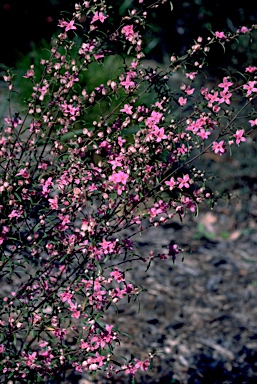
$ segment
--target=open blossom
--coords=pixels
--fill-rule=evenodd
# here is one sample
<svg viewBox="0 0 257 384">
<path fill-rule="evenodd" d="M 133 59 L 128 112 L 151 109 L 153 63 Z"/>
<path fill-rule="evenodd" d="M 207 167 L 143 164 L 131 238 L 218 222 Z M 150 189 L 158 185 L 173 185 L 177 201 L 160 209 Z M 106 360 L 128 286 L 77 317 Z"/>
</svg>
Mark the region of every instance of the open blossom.
<svg viewBox="0 0 257 384">
<path fill-rule="evenodd" d="M 126 90 L 130 89 L 129 88 L 134 86 L 135 84 L 134 82 L 130 80 L 130 76 L 126 76 L 126 79 L 120 83 L 121 85 L 125 87 Z"/>
<path fill-rule="evenodd" d="M 250 123 L 252 127 L 257 125 L 257 118 L 254 120 L 249 120 L 249 124 Z"/>
<path fill-rule="evenodd" d="M 225 32 L 220 32 L 216 31 L 215 34 L 216 37 L 220 39 L 226 39 L 226 37 L 224 33 Z"/>
<path fill-rule="evenodd" d="M 27 179 L 31 176 L 30 175 L 26 168 L 22 169 L 15 175 L 17 176 L 21 176 L 26 179 Z"/>
<path fill-rule="evenodd" d="M 23 210 L 21 209 L 19 210 L 12 210 L 12 211 L 8 216 L 9 218 L 13 218 L 17 217 L 18 218 L 23 214 Z"/>
<path fill-rule="evenodd" d="M 186 78 L 189 78 L 190 80 L 194 80 L 194 79 L 197 74 L 197 72 L 189 72 L 191 73 L 186 73 Z"/>
<path fill-rule="evenodd" d="M 253 66 L 248 66 L 245 70 L 245 72 L 253 73 L 254 72 L 257 70 L 257 67 Z"/>
<path fill-rule="evenodd" d="M 170 177 L 172 178 L 168 181 L 165 181 L 165 184 L 169 186 L 170 190 L 172 190 L 175 186 L 177 183 L 173 177 Z"/>
<path fill-rule="evenodd" d="M 33 316 L 33 325 L 34 325 L 42 319 L 42 318 L 43 317 L 38 314 L 36 312 Z"/>
<path fill-rule="evenodd" d="M 65 28 L 65 32 L 69 31 L 70 30 L 74 30 L 78 29 L 74 26 L 74 20 L 72 20 L 69 22 L 67 22 L 63 20 L 59 20 L 59 22 L 58 26 L 63 27 Z"/>
<path fill-rule="evenodd" d="M 22 77 L 27 78 L 32 78 L 35 74 L 33 67 L 32 65 L 32 68 L 28 70 L 24 76 Z"/>
<path fill-rule="evenodd" d="M 223 82 L 218 84 L 219 87 L 224 88 L 224 91 L 227 91 L 229 87 L 233 85 L 233 82 L 229 81 L 227 77 L 223 77 Z"/>
<path fill-rule="evenodd" d="M 112 174 L 109 178 L 110 181 L 118 183 L 123 183 L 121 184 L 126 185 L 127 180 L 129 176 L 128 174 L 122 171 L 120 171 L 120 172 Z"/>
<path fill-rule="evenodd" d="M 206 129 L 201 128 L 199 132 L 197 132 L 197 135 L 201 137 L 203 141 L 204 140 L 208 138 L 208 137 L 211 133 L 212 132 L 206 131 L 204 130 Z"/>
<path fill-rule="evenodd" d="M 132 110 L 133 106 L 128 105 L 130 104 L 125 104 L 124 107 L 119 111 L 122 112 L 123 112 L 129 115 L 132 115 L 133 114 Z"/>
<path fill-rule="evenodd" d="M 52 199 L 48 199 L 51 209 L 57 210 L 58 208 L 58 196 L 56 196 Z"/>
<path fill-rule="evenodd" d="M 223 140 L 219 142 L 214 142 L 212 146 L 212 148 L 216 154 L 223 155 L 226 151 L 225 143 Z"/>
<path fill-rule="evenodd" d="M 243 88 L 247 90 L 246 96 L 248 97 L 249 96 L 254 92 L 257 92 L 257 88 L 255 87 L 256 81 L 249 81 L 248 83 L 243 86 Z"/>
<path fill-rule="evenodd" d="M 143 371 L 147 371 L 149 366 L 150 366 L 150 360 L 148 359 L 144 361 L 141 361 L 137 359 L 135 359 L 136 365 L 135 363 L 135 368 L 139 369 L 137 368 L 139 368 Z"/>
<path fill-rule="evenodd" d="M 156 142 L 160 142 L 162 140 L 167 138 L 167 137 L 164 132 L 164 128 L 163 127 L 161 128 L 157 128 L 159 127 L 155 126 L 153 132 L 152 132 L 153 134 L 156 138 Z"/>
<path fill-rule="evenodd" d="M 180 105 L 180 106 L 184 106 L 187 102 L 187 98 L 179 97 L 178 102 Z"/>
<path fill-rule="evenodd" d="M 178 186 L 180 189 L 184 187 L 185 188 L 189 188 L 191 183 L 191 182 L 190 178 L 188 174 L 184 175 L 183 178 L 179 177 L 178 178 L 179 186 Z"/>
<path fill-rule="evenodd" d="M 46 181 L 45 179 L 41 179 L 41 183 L 43 191 L 42 192 L 44 196 L 47 196 L 48 195 L 50 191 L 49 192 L 49 188 L 53 186 L 52 177 L 48 177 L 48 178 Z"/>
<path fill-rule="evenodd" d="M 125 35 L 126 39 L 131 42 L 134 43 L 136 38 L 138 37 L 138 33 L 136 32 L 134 32 L 133 25 L 127 25 L 122 28 L 121 33 Z"/>
<path fill-rule="evenodd" d="M 121 148 L 123 145 L 126 141 L 127 140 L 123 139 L 120 135 L 118 138 L 118 144 Z"/>
<path fill-rule="evenodd" d="M 96 11 L 91 21 L 91 25 L 92 24 L 99 20 L 102 24 L 104 21 L 108 16 L 106 16 L 101 12 Z"/>
<path fill-rule="evenodd" d="M 60 338 L 60 340 L 63 340 L 65 335 L 67 334 L 67 330 L 65 328 L 59 329 L 61 328 L 55 328 L 54 333 L 55 336 Z"/>
<path fill-rule="evenodd" d="M 29 354 L 31 353 L 28 353 L 25 359 L 26 360 L 25 363 L 32 368 L 36 367 L 35 366 L 34 361 L 36 360 L 37 356 L 37 352 L 32 352 L 34 353 Z"/>
<path fill-rule="evenodd" d="M 228 92 L 224 90 L 224 91 L 220 93 L 221 98 L 219 100 L 219 104 L 220 104 L 224 102 L 228 105 L 230 105 L 230 99 L 232 95 L 232 93 L 228 93 Z"/>
<path fill-rule="evenodd" d="M 111 272 L 110 275 L 111 276 L 119 283 L 125 280 L 124 277 L 124 276 L 123 272 L 119 271 L 117 267 L 114 269 L 115 270 Z"/>
<path fill-rule="evenodd" d="M 246 26 L 242 26 L 239 31 L 240 31 L 240 32 L 245 34 L 245 33 L 249 32 L 249 30 Z"/>
<path fill-rule="evenodd" d="M 183 91 L 188 95 L 192 95 L 193 94 L 195 89 L 190 87 L 191 86 L 187 86 L 187 88 Z"/>
<path fill-rule="evenodd" d="M 241 130 L 237 130 L 235 134 L 233 135 L 236 139 L 236 144 L 239 145 L 241 141 L 242 142 L 244 142 L 247 140 L 245 139 L 247 138 L 243 137 L 244 133 L 244 131 L 242 128 Z"/>
</svg>

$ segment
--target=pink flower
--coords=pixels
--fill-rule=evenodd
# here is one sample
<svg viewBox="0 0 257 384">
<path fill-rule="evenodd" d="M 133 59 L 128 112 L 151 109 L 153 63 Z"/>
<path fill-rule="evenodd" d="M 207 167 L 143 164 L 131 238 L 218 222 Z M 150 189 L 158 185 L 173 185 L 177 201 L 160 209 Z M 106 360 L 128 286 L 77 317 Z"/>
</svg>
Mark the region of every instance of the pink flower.
<svg viewBox="0 0 257 384">
<path fill-rule="evenodd" d="M 112 170 L 115 170 L 117 166 L 118 167 L 122 167 L 121 157 L 120 159 L 119 155 L 116 159 L 108 161 L 108 164 L 109 162 L 112 166 Z"/>
<path fill-rule="evenodd" d="M 240 32 L 245 34 L 245 33 L 249 32 L 249 30 L 246 26 L 242 26 L 239 31 L 240 31 Z"/>
<path fill-rule="evenodd" d="M 43 318 L 42 317 L 36 313 L 33 315 L 33 325 L 34 325 L 39 321 Z"/>
<path fill-rule="evenodd" d="M 179 97 L 178 102 L 180 105 L 180 106 L 184 106 L 187 102 L 187 98 Z"/>
<path fill-rule="evenodd" d="M 164 128 L 162 127 L 163 128 L 158 128 L 156 125 L 153 131 L 154 136 L 157 138 L 156 141 L 156 142 L 160 142 L 162 139 L 166 139 L 167 137 L 164 133 Z"/>
<path fill-rule="evenodd" d="M 61 105 L 62 108 L 64 112 L 71 115 L 72 116 L 77 116 L 79 113 L 79 108 L 78 106 L 74 107 L 72 104 L 67 104 L 65 101 L 65 104 Z"/>
<path fill-rule="evenodd" d="M 42 340 L 39 342 L 39 346 L 42 348 L 46 347 L 48 344 L 49 343 L 44 340 Z"/>
<path fill-rule="evenodd" d="M 232 93 L 226 93 L 228 92 L 224 90 L 221 94 L 220 93 L 221 97 L 219 101 L 219 105 L 220 104 L 224 102 L 228 105 L 230 105 L 230 99 L 232 95 Z"/>
<path fill-rule="evenodd" d="M 250 66 L 246 68 L 245 71 L 246 72 L 252 73 L 256 71 L 257 69 L 257 67 L 254 66 Z"/>
<path fill-rule="evenodd" d="M 25 78 L 29 78 L 33 77 L 35 73 L 33 69 L 29 69 L 23 77 Z"/>
<path fill-rule="evenodd" d="M 23 213 L 23 210 L 12 210 L 12 211 L 8 216 L 9 218 L 13 218 L 15 217 L 19 218 Z"/>
<path fill-rule="evenodd" d="M 34 364 L 33 364 L 36 359 L 37 353 L 38 352 L 33 352 L 32 354 L 28 353 L 27 355 L 27 359 L 26 364 L 29 366 L 31 366 L 31 368 L 35 366 Z"/>
<path fill-rule="evenodd" d="M 204 95 L 206 99 L 206 100 L 210 101 L 208 103 L 208 105 L 210 108 L 214 102 L 219 102 L 220 100 L 218 96 L 218 92 L 217 91 L 213 93 L 208 93 L 204 94 Z"/>
<path fill-rule="evenodd" d="M 96 11 L 91 21 L 91 25 L 92 24 L 97 21 L 99 20 L 102 24 L 104 21 L 108 16 L 103 16 L 105 15 L 101 12 Z"/>
<path fill-rule="evenodd" d="M 116 183 L 123 183 L 121 184 L 126 185 L 127 180 L 129 176 L 128 174 L 122 171 L 120 171 L 120 172 L 112 174 L 113 175 L 109 176 L 109 180 Z"/>
<path fill-rule="evenodd" d="M 165 181 L 165 184 L 169 186 L 170 190 L 172 190 L 175 186 L 177 183 L 173 177 L 170 177 L 172 178 L 168 181 Z"/>
<path fill-rule="evenodd" d="M 57 210 L 58 208 L 58 196 L 56 196 L 52 199 L 48 199 L 51 209 Z"/>
<path fill-rule="evenodd" d="M 224 77 L 223 80 L 223 82 L 217 85 L 220 87 L 225 89 L 224 90 L 224 91 L 227 90 L 228 90 L 228 89 L 232 84 L 233 86 L 233 82 L 229 81 L 228 81 L 227 77 Z"/>
<path fill-rule="evenodd" d="M 218 153 L 221 157 L 226 151 L 225 143 L 223 140 L 219 142 L 214 142 L 212 146 L 212 148 L 217 155 Z"/>
<path fill-rule="evenodd" d="M 101 252 L 102 250 L 104 254 L 112 253 L 114 251 L 115 245 L 116 243 L 114 242 L 105 240 L 105 238 L 103 238 L 102 242 L 99 243 L 99 244 L 101 247 Z"/>
<path fill-rule="evenodd" d="M 123 274 L 123 272 L 119 271 L 117 267 L 116 267 L 114 271 L 110 273 L 110 277 L 111 276 L 119 283 L 125 280 Z"/>
<path fill-rule="evenodd" d="M 61 301 L 64 302 L 68 301 L 66 302 L 71 303 L 71 300 L 73 296 L 74 295 L 68 292 L 64 292 L 59 296 L 61 297 Z"/>
<path fill-rule="evenodd" d="M 15 175 L 17 176 L 21 176 L 26 179 L 27 179 L 31 176 L 30 175 L 26 168 L 22 169 Z"/>
<path fill-rule="evenodd" d="M 134 69 L 137 68 L 139 62 L 138 61 L 137 59 L 136 61 L 132 61 L 131 66 L 130 67 Z"/>
<path fill-rule="evenodd" d="M 188 150 L 184 143 L 181 145 L 182 146 L 177 148 L 178 153 L 181 153 L 182 155 L 188 152 Z"/>
<path fill-rule="evenodd" d="M 255 87 L 256 81 L 250 81 L 242 87 L 244 88 L 242 89 L 246 89 L 247 91 L 246 97 L 247 95 L 247 97 L 251 95 L 252 92 L 257 92 L 257 88 Z"/>
<path fill-rule="evenodd" d="M 182 177 L 184 178 L 180 178 L 180 177 L 177 179 L 179 183 L 179 187 L 181 190 L 184 186 L 184 188 L 189 188 L 190 186 L 191 181 L 189 175 L 187 174 Z"/>
<path fill-rule="evenodd" d="M 207 137 L 212 133 L 208 131 L 204 131 L 206 130 L 202 128 L 201 127 L 200 132 L 196 132 L 198 133 L 196 134 L 202 138 L 202 140 L 209 138 Z"/>
<path fill-rule="evenodd" d="M 224 33 L 225 32 L 220 32 L 216 31 L 215 34 L 216 37 L 220 39 L 226 39 L 226 37 Z"/>
<path fill-rule="evenodd" d="M 65 28 L 65 32 L 69 31 L 70 30 L 74 30 L 78 29 L 74 26 L 74 20 L 72 20 L 69 22 L 67 22 L 63 20 L 59 20 L 59 22 L 58 26 L 63 27 Z"/>
<path fill-rule="evenodd" d="M 194 80 L 194 79 L 197 74 L 197 72 L 189 72 L 191 73 L 186 73 L 186 78 L 189 78 L 190 80 Z"/>
<path fill-rule="evenodd" d="M 193 200 L 192 200 L 188 197 L 182 196 L 181 201 L 181 203 L 185 205 L 187 209 L 188 209 L 192 212 L 195 212 L 196 205 Z"/>
<path fill-rule="evenodd" d="M 194 92 L 195 88 L 191 88 L 190 86 L 186 86 L 188 87 L 183 91 L 188 95 L 192 95 Z"/>
<path fill-rule="evenodd" d="M 120 112 L 123 112 L 129 115 L 132 115 L 133 114 L 132 110 L 133 106 L 128 105 L 130 104 L 125 104 L 123 109 L 120 110 Z"/>
<path fill-rule="evenodd" d="M 127 141 L 120 136 L 118 138 L 118 144 L 121 148 L 123 146 L 123 142 L 124 143 Z"/>
<path fill-rule="evenodd" d="M 250 123 L 252 127 L 256 125 L 257 125 L 257 118 L 254 120 L 249 120 L 249 124 Z"/>
<path fill-rule="evenodd" d="M 236 139 L 236 144 L 239 145 L 241 141 L 242 142 L 244 142 L 247 140 L 245 139 L 247 138 L 243 137 L 244 133 L 244 131 L 242 128 L 241 130 L 237 130 L 235 134 L 233 135 Z"/>
<path fill-rule="evenodd" d="M 214 113 L 218 113 L 220 109 L 220 107 L 216 105 L 214 106 L 213 107 L 213 111 Z"/>
<path fill-rule="evenodd" d="M 43 179 L 41 179 L 41 181 L 43 192 L 42 192 L 44 196 L 47 196 L 48 195 L 50 191 L 49 192 L 49 187 L 53 186 L 52 177 L 49 177 L 47 180 Z"/>
<path fill-rule="evenodd" d="M 145 360 L 146 361 L 141 361 L 137 359 L 134 360 L 136 361 L 135 368 L 139 369 L 137 368 L 139 368 L 143 371 L 146 371 L 150 365 L 150 363 L 149 359 Z"/>
<path fill-rule="evenodd" d="M 57 328 L 54 330 L 54 334 L 55 336 L 60 338 L 60 340 L 63 340 L 65 335 L 67 334 L 67 330 L 65 328 L 59 329 L 61 328 Z"/>
<path fill-rule="evenodd" d="M 72 313 L 71 317 L 79 319 L 80 317 L 81 312 L 75 307 L 77 306 L 74 306 L 69 309 L 73 312 Z"/>
<path fill-rule="evenodd" d="M 126 80 L 121 82 L 120 84 L 126 88 L 124 89 L 129 89 L 131 87 L 135 85 L 135 84 L 134 82 L 130 80 L 130 76 L 126 76 Z"/>
<path fill-rule="evenodd" d="M 151 114 L 151 116 L 146 120 L 146 124 L 148 127 L 152 127 L 154 125 L 159 123 L 163 115 L 162 113 L 156 111 L 152 111 Z"/>
<path fill-rule="evenodd" d="M 133 31 L 133 25 L 127 25 L 122 28 L 121 33 L 125 35 L 126 39 L 132 42 L 133 44 L 135 40 L 138 36 L 138 33 Z"/>
</svg>

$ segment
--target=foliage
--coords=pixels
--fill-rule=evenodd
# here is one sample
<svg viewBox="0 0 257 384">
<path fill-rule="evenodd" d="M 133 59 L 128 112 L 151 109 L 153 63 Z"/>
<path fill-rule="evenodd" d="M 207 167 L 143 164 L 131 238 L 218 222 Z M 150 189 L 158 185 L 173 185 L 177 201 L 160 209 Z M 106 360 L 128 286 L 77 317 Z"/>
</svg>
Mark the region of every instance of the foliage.
<svg viewBox="0 0 257 384">
<path fill-rule="evenodd" d="M 196 36 L 208 37 L 211 30 L 226 30 L 232 33 L 236 32 L 238 26 L 249 25 L 255 23 L 257 16 L 257 9 L 251 1 L 227 0 L 224 8 L 224 1 L 218 0 L 211 2 L 207 0 L 194 0 L 190 1 L 172 0 L 173 9 L 171 13 L 171 7 L 168 1 L 158 8 L 154 9 L 148 17 L 148 23 L 152 27 L 143 33 L 145 44 L 144 51 L 149 53 L 154 61 L 164 62 L 175 52 L 179 55 L 184 54 Z M 34 42 L 37 46 L 43 38 L 48 44 L 56 30 L 56 26 L 60 13 L 63 9 L 72 12 L 75 2 L 71 0 L 38 0 L 34 2 L 30 0 L 7 0 L 1 5 L 0 18 L 0 33 L 5 38 L 1 40 L 0 61 L 10 66 L 14 66 L 20 53 L 28 54 L 33 47 Z M 253 36 L 254 41 L 249 52 L 244 46 L 243 50 L 237 45 L 228 47 L 226 53 L 222 55 L 222 65 L 220 50 L 212 54 L 212 58 L 209 62 L 209 69 L 214 73 L 219 65 L 224 67 L 230 65 L 232 56 L 234 68 L 240 69 L 240 65 L 248 63 L 252 60 L 256 60 L 256 31 Z M 106 3 L 112 6 L 118 24 L 119 17 L 125 16 L 133 4 L 138 4 L 136 0 L 110 0 Z M 242 36 L 242 45 L 247 44 L 248 36 Z"/>
<path fill-rule="evenodd" d="M 116 325 L 106 323 L 106 315 L 111 306 L 117 306 L 121 300 L 137 300 L 142 288 L 127 280 L 126 271 L 141 262 L 148 270 L 154 258 L 175 260 L 180 250 L 178 244 L 173 244 L 165 251 L 144 258 L 138 253 L 128 228 L 132 228 L 135 234 L 171 221 L 176 215 L 182 219 L 187 214 L 197 214 L 198 206 L 205 201 L 212 203 L 213 196 L 204 170 L 196 167 L 197 160 L 206 152 L 221 156 L 243 142 L 257 124 L 255 101 L 257 90 L 255 76 L 257 67 L 247 66 L 236 76 L 226 72 L 222 78 L 211 82 L 205 71 L 210 51 L 218 45 L 223 48 L 255 30 L 256 26 L 242 27 L 234 34 L 216 31 L 204 40 L 201 36 L 183 56 L 172 56 L 168 65 L 160 69 L 140 65 L 144 57 L 142 35 L 149 15 L 161 5 L 161 1 L 145 5 L 142 0 L 122 18 L 118 26 L 113 26 L 112 9 L 102 1 L 76 3 L 72 18 L 64 17 L 59 21 L 60 32 L 54 40 L 51 48 L 40 61 L 41 72 L 32 63 L 23 77 L 32 84 L 24 112 L 13 113 L 10 101 L 10 115 L 4 118 L 0 139 L 0 245 L 1 257 L 0 270 L 3 285 L 8 284 L 13 288 L 1 298 L 0 347 L 1 358 L 0 371 L 4 381 L 13 380 L 19 383 L 34 383 L 65 378 L 66 371 L 71 368 L 78 372 L 104 371 L 108 377 L 123 372 L 134 377 L 139 369 L 143 371 L 151 368 L 151 356 L 142 361 L 133 356 L 127 361 L 115 355 L 115 348 L 121 339 Z M 107 68 L 103 73 L 109 72 L 110 63 L 119 63 L 119 73 L 111 73 L 108 79 L 97 75 L 96 67 Z M 9 100 L 15 93 L 13 74 L 10 69 L 4 79 L 9 87 Z M 240 124 L 242 117 L 247 125 Z"/>
</svg>

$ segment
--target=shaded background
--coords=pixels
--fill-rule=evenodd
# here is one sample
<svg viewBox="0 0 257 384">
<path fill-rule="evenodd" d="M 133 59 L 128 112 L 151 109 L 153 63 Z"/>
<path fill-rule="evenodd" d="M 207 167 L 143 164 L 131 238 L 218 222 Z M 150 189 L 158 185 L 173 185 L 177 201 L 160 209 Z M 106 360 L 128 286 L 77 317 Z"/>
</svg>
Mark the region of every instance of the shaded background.
<svg viewBox="0 0 257 384">
<path fill-rule="evenodd" d="M 156 10 L 152 10 L 150 14 L 151 28 L 146 31 L 145 36 L 149 58 L 161 62 L 165 61 L 173 53 L 183 53 L 193 42 L 198 36 L 210 36 L 210 31 L 220 31 L 235 32 L 239 26 L 249 26 L 257 22 L 257 3 L 250 0 L 218 0 L 214 1 L 206 0 L 193 0 L 189 1 L 173 0 L 173 11 L 171 12 L 170 2 Z M 14 66 L 21 53 L 25 54 L 32 49 L 32 42 L 39 44 L 42 38 L 49 42 L 56 29 L 61 10 L 72 12 L 76 1 L 66 0 L 0 0 L 0 62 L 8 66 Z M 240 50 L 235 54 L 232 47 L 227 52 L 224 63 L 226 66 L 226 57 L 231 59 L 232 54 L 235 67 L 247 61 L 256 59 L 257 47 L 254 43 L 250 52 L 245 52 L 244 45 L 247 44 L 243 42 Z M 139 2 L 130 0 L 113 0 L 108 2 L 114 7 L 114 15 L 121 15 L 126 13 L 126 9 Z M 213 53 L 211 60 L 210 71 L 218 66 L 219 51 Z M 145 5 L 150 4 L 150 0 L 145 0 Z"/>
</svg>

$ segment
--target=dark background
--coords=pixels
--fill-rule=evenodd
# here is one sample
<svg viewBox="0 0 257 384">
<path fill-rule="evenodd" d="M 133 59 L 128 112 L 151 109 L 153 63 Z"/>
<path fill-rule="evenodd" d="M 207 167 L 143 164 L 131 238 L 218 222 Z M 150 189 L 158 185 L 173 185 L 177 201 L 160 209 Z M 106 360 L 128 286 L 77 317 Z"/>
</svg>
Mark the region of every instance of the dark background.
<svg viewBox="0 0 257 384">
<path fill-rule="evenodd" d="M 156 10 L 151 11 L 151 21 L 152 28 L 145 33 L 149 58 L 162 62 L 167 55 L 183 53 L 193 42 L 199 36 L 210 36 L 210 30 L 217 31 L 235 32 L 237 28 L 244 25 L 248 27 L 257 22 L 257 3 L 251 0 L 218 0 L 214 1 L 206 0 L 193 0 L 189 1 L 173 0 L 173 11 L 171 12 L 170 2 Z M 39 44 L 42 38 L 49 42 L 56 28 L 62 10 L 72 12 L 76 1 L 66 0 L 0 0 L 0 62 L 8 66 L 14 66 L 21 54 L 25 54 L 32 50 L 32 42 Z M 232 48 L 227 51 L 227 57 L 234 55 L 234 65 L 241 65 L 244 61 L 255 60 L 253 52 L 257 51 L 256 45 L 254 45 L 252 51 L 247 53 L 242 47 L 235 55 Z M 132 0 L 108 0 L 114 8 L 114 15 L 117 14 L 117 22 L 120 14 L 125 14 L 127 8 L 133 6 Z M 217 50 L 211 59 L 211 66 L 215 67 L 222 51 Z M 153 1 L 145 0 L 145 6 Z M 138 1 L 133 2 L 138 5 Z"/>
</svg>

